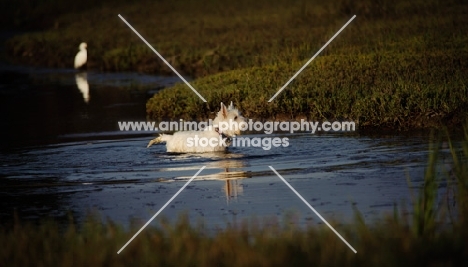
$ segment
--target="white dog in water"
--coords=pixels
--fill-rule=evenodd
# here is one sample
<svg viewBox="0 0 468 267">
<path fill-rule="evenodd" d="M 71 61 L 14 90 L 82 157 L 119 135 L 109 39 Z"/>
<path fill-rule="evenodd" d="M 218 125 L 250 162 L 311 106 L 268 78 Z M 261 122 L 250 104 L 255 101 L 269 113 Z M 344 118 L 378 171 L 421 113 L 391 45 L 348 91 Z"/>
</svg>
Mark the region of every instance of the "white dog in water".
<svg viewBox="0 0 468 267">
<path fill-rule="evenodd" d="M 213 120 L 213 124 L 200 131 L 185 131 L 177 132 L 172 135 L 162 134 L 158 137 L 150 141 L 147 147 L 162 142 L 166 142 L 167 152 L 190 153 L 217 152 L 226 150 L 230 143 L 230 138 L 240 134 L 239 123 L 245 121 L 244 117 L 242 117 L 238 109 L 234 108 L 232 101 L 228 108 L 222 103 L 216 118 Z"/>
</svg>

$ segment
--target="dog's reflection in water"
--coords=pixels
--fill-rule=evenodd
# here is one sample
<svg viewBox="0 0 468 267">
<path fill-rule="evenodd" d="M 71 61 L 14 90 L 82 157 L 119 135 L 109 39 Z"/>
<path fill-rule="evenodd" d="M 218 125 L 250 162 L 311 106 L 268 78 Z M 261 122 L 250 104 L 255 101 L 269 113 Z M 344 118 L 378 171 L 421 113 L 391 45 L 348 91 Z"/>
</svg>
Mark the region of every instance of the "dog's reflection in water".
<svg viewBox="0 0 468 267">
<path fill-rule="evenodd" d="M 237 200 L 237 197 L 238 195 L 243 193 L 243 186 L 239 181 L 238 179 L 227 179 L 226 181 L 225 179 L 225 184 L 223 188 L 225 192 L 226 196 L 226 200 L 228 204 L 230 203 L 231 199 Z"/>
<path fill-rule="evenodd" d="M 244 161 L 245 156 L 241 154 L 226 152 L 228 153 L 211 153 L 189 154 L 177 154 L 169 155 L 169 158 L 179 160 L 184 160 L 194 158 L 207 158 L 211 161 L 200 163 L 198 164 L 207 166 L 196 178 L 196 180 L 216 180 L 225 182 L 222 190 L 225 192 L 227 203 L 234 199 L 234 200 L 243 193 L 242 179 L 251 178 L 251 172 L 245 170 L 246 164 L 245 159 Z M 159 172 L 190 171 L 190 173 L 199 167 L 194 168 L 192 164 L 188 166 L 164 168 L 159 169 Z M 182 179 L 190 179 L 191 176 L 187 176 Z"/>
<path fill-rule="evenodd" d="M 204 175 L 199 178 L 206 180 L 216 180 L 225 181 L 224 185 L 221 189 L 225 192 L 226 200 L 228 204 L 233 200 L 237 200 L 237 197 L 243 193 L 243 187 L 242 180 L 247 178 L 251 178 L 251 174 L 249 171 L 245 171 L 246 163 L 242 160 L 238 159 L 234 158 L 228 158 L 217 161 L 210 162 L 207 166 L 207 170 L 219 170 L 219 172 Z"/>
</svg>

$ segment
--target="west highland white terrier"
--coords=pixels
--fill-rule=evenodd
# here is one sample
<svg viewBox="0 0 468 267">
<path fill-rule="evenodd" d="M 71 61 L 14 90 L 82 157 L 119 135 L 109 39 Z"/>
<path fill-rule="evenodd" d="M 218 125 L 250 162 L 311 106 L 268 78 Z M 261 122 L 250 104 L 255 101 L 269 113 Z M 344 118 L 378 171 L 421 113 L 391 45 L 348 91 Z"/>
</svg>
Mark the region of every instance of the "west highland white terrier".
<svg viewBox="0 0 468 267">
<path fill-rule="evenodd" d="M 239 123 L 244 122 L 245 124 L 245 118 L 241 116 L 241 115 L 237 108 L 234 108 L 232 101 L 228 108 L 222 103 L 216 118 L 213 120 L 212 125 L 207 126 L 204 130 L 194 131 L 183 131 L 177 132 L 172 135 L 166 134 L 161 134 L 156 138 L 150 141 L 147 147 L 157 143 L 166 142 L 167 152 L 186 153 L 193 153 L 216 152 L 225 151 L 230 144 L 231 138 L 240 135 L 240 130 Z"/>
</svg>

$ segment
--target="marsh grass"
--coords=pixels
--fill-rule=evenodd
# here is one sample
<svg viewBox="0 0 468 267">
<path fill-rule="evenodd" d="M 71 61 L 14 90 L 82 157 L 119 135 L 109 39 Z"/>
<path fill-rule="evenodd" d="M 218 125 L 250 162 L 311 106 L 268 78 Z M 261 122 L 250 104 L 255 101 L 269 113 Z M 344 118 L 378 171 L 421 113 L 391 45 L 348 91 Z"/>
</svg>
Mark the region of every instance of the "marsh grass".
<svg viewBox="0 0 468 267">
<path fill-rule="evenodd" d="M 45 12 L 51 11 L 54 22 L 39 31 L 17 36 L 7 42 L 7 51 L 16 62 L 53 67 L 70 67 L 79 43 L 85 40 L 89 44 L 88 49 L 91 67 L 104 70 L 127 71 L 142 71 L 166 74 L 170 71 L 153 53 L 116 15 L 121 14 L 164 56 L 179 70 L 194 78 L 239 68 L 267 66 L 272 64 L 301 62 L 309 58 L 355 13 L 358 17 L 322 55 L 345 55 L 374 52 L 379 53 L 399 52 L 409 55 L 433 51 L 455 50 L 466 53 L 466 19 L 464 15 L 468 7 L 461 2 L 453 0 L 442 3 L 438 1 L 395 1 L 385 0 L 375 1 L 367 0 L 356 3 L 348 0 L 336 0 L 325 4 L 321 1 L 296 0 L 251 1 L 244 0 L 226 3 L 222 1 L 136 1 L 128 4 L 124 1 L 95 3 L 91 1 L 70 6 L 45 0 L 31 2 L 24 0 L 16 3 L 23 14 L 18 19 L 26 17 L 46 17 Z"/>
<path fill-rule="evenodd" d="M 147 113 L 151 119 L 170 118 L 199 119 L 200 115 L 208 117 L 218 109 L 219 102 L 233 101 L 246 117 L 256 119 L 293 119 L 304 118 L 320 120 L 354 120 L 362 127 L 415 128 L 431 127 L 443 124 L 461 124 L 468 113 L 468 90 L 462 69 L 458 64 L 452 62 L 453 55 L 445 53 L 429 53 L 419 56 L 399 54 L 378 54 L 346 56 L 324 56 L 319 58 L 300 75 L 271 103 L 267 102 L 286 81 L 300 68 L 301 64 L 279 64 L 262 68 L 258 67 L 227 72 L 198 79 L 192 85 L 210 102 L 203 104 L 184 83 L 161 91 L 147 102 Z M 447 72 L 441 72 L 440 64 L 447 67 Z"/>
<path fill-rule="evenodd" d="M 79 42 L 88 41 L 89 65 L 91 69 L 109 71 L 136 71 L 163 74 L 173 73 L 116 15 L 121 14 L 179 71 L 194 78 L 203 78 L 196 81 L 195 86 L 209 102 L 204 105 L 191 90 L 180 85 L 157 94 L 147 104 L 149 119 L 200 117 L 210 117 L 221 101 L 234 101 L 248 117 L 259 119 L 279 118 L 288 119 L 300 118 L 356 120 L 360 127 L 423 128 L 445 125 L 460 125 L 467 116 L 467 58 L 468 5 L 463 1 L 416 1 L 366 0 L 362 1 L 336 0 L 330 2 L 297 0 L 249 1 L 146 1 L 91 4 L 80 12 L 73 6 L 68 9 L 44 0 L 43 7 L 29 10 L 32 17 L 42 15 L 45 10 L 58 10 L 61 14 L 53 17 L 55 22 L 41 31 L 17 36 L 7 41 L 6 50 L 11 60 L 20 63 L 70 69 Z M 358 17 L 300 75 L 273 103 L 267 104 L 269 98 L 355 13 Z M 17 5 L 27 6 L 28 1 L 24 0 Z"/>
<path fill-rule="evenodd" d="M 287 265 L 300 266 L 463 266 L 468 261 L 467 232 L 468 174 L 467 166 L 468 152 L 468 127 L 465 127 L 465 136 L 462 142 L 446 140 L 451 155 L 450 168 L 443 170 L 440 156 L 441 138 L 431 145 L 423 183 L 413 201 L 411 211 L 396 205 L 394 215 L 390 214 L 369 226 L 359 211 L 355 211 L 355 222 L 348 225 L 333 224 L 359 253 L 355 254 L 324 225 L 312 225 L 305 228 L 296 226 L 294 216 L 287 216 L 280 222 L 272 218 L 263 221 L 253 218 L 235 226 L 229 225 L 215 233 L 207 231 L 202 222 L 194 226 L 184 214 L 175 223 L 161 218 L 156 226 L 147 227 L 120 255 L 116 253 L 133 235 L 142 226 L 135 222 L 127 229 L 110 221 L 103 222 L 96 216 L 91 216 L 80 225 L 76 225 L 71 218 L 65 227 L 50 219 L 38 224 L 25 223 L 18 220 L 12 225 L 0 225 L 0 238 L 4 245 L 0 252 L 0 266 L 283 266 Z M 454 191 L 455 206 L 451 209 L 444 196 L 439 193 L 443 182 Z M 447 216 L 447 213 L 456 213 L 456 216 Z"/>
</svg>

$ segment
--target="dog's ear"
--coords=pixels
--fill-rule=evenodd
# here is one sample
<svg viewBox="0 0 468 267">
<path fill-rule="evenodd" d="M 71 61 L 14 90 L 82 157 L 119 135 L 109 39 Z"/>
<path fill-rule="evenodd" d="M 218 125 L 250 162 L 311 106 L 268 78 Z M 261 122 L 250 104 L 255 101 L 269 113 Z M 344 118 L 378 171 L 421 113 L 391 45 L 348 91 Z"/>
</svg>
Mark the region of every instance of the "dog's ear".
<svg viewBox="0 0 468 267">
<path fill-rule="evenodd" d="M 228 114 L 228 111 L 225 105 L 221 102 L 220 114 L 225 118 L 227 118 Z"/>
<path fill-rule="evenodd" d="M 233 110 L 234 108 L 232 100 L 228 108 L 228 110 Z"/>
</svg>

